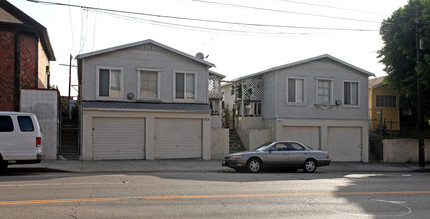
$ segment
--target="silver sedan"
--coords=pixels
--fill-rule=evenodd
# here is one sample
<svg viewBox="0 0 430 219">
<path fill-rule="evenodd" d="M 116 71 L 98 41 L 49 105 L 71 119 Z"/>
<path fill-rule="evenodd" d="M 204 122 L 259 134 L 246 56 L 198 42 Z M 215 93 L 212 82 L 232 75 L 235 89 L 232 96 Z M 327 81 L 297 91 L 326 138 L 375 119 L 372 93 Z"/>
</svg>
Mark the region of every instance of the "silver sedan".
<svg viewBox="0 0 430 219">
<path fill-rule="evenodd" d="M 319 166 L 326 166 L 330 164 L 330 161 L 328 152 L 315 150 L 299 142 L 291 141 L 280 141 L 278 142 L 269 142 L 262 145 L 255 151 L 242 152 L 231 154 L 223 159 L 222 166 L 226 166 L 234 169 L 237 171 L 242 170 L 246 170 L 249 172 L 260 172 L 264 168 L 278 167 L 288 168 L 294 170 L 301 168 L 306 172 L 310 173 L 315 171 Z"/>
</svg>

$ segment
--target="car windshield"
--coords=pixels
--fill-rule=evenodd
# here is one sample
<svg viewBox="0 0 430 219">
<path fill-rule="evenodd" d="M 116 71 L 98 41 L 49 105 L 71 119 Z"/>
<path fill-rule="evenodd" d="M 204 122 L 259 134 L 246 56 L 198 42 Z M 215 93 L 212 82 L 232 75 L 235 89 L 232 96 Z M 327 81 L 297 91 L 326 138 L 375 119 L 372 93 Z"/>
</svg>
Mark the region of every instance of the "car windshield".
<svg viewBox="0 0 430 219">
<path fill-rule="evenodd" d="M 261 146 L 257 148 L 256 151 L 266 151 L 271 147 L 273 142 L 269 142 L 265 143 L 261 145 L 259 145 Z"/>
</svg>

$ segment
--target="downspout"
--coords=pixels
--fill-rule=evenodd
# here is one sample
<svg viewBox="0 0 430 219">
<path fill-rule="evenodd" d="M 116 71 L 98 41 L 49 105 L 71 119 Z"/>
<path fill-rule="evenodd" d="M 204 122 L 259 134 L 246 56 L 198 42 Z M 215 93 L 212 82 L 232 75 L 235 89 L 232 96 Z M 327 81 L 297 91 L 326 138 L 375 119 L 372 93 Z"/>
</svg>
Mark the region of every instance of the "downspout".
<svg viewBox="0 0 430 219">
<path fill-rule="evenodd" d="M 37 36 L 33 37 L 35 38 L 35 42 L 36 46 L 35 44 L 36 49 L 35 54 L 35 88 L 39 88 L 39 73 L 38 75 L 39 71 L 39 37 Z"/>
<path fill-rule="evenodd" d="M 21 42 L 20 37 L 21 39 L 21 35 L 19 32 L 15 32 L 15 38 L 14 57 L 14 97 L 13 95 L 14 103 L 14 111 L 20 111 L 20 93 L 21 89 L 20 84 L 20 74 L 21 70 L 20 61 L 21 54 L 20 53 L 21 51 L 20 46 Z"/>
<path fill-rule="evenodd" d="M 277 84 L 278 78 L 278 71 L 275 71 L 275 101 L 274 99 L 275 103 L 275 122 L 278 118 L 278 98 L 277 100 L 278 94 Z"/>
</svg>

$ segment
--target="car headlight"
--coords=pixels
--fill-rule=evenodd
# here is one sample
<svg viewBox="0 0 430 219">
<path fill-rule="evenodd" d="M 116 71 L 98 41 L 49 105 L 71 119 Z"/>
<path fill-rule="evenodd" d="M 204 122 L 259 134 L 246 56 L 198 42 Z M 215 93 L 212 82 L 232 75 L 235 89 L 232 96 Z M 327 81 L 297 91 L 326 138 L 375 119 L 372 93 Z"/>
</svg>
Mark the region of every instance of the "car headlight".
<svg viewBox="0 0 430 219">
<path fill-rule="evenodd" d="M 234 155 L 236 156 L 231 156 L 230 159 L 240 159 L 243 157 L 240 155 Z"/>
</svg>

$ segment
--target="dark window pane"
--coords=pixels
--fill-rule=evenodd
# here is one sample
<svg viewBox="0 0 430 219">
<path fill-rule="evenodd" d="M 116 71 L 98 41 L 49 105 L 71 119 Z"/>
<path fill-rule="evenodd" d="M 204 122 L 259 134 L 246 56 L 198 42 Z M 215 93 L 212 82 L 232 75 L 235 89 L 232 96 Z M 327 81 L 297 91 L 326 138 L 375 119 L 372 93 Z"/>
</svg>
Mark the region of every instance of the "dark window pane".
<svg viewBox="0 0 430 219">
<path fill-rule="evenodd" d="M 20 128 L 21 131 L 25 132 L 29 132 L 34 131 L 34 129 L 32 121 L 30 117 L 28 116 L 18 116 L 18 121 Z"/>
<path fill-rule="evenodd" d="M 288 79 L 288 102 L 296 103 L 294 102 L 296 102 L 296 80 L 294 79 Z"/>
<path fill-rule="evenodd" d="M 380 95 L 376 95 L 376 105 L 377 107 L 381 107 L 382 105 L 382 104 L 381 101 L 382 103 L 381 99 L 382 99 Z"/>
<path fill-rule="evenodd" d="M 176 93 L 176 98 L 180 99 L 184 99 L 185 96 L 184 95 L 185 88 L 184 85 L 185 80 L 184 75 L 183 73 L 176 73 Z"/>
<path fill-rule="evenodd" d="M 110 71 L 107 69 L 100 69 L 99 76 L 99 96 L 105 96 L 109 97 L 109 87 L 110 75 Z"/>
<path fill-rule="evenodd" d="M 11 117 L 9 116 L 0 116 L 0 132 L 12 132 L 14 129 Z"/>
<path fill-rule="evenodd" d="M 344 104 L 348 104 L 347 105 L 351 104 L 351 83 L 349 82 L 345 82 L 344 85 Z"/>
</svg>

